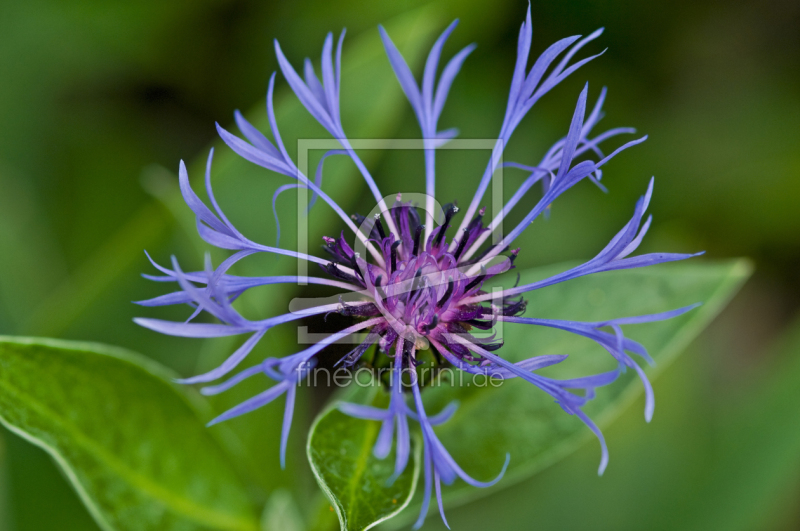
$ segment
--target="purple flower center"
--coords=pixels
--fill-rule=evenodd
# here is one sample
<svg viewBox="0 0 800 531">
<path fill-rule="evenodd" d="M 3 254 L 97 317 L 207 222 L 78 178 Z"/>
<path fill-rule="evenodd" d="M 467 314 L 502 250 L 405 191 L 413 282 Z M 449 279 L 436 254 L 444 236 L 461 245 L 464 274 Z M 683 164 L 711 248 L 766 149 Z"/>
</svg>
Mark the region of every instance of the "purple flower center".
<svg viewBox="0 0 800 531">
<path fill-rule="evenodd" d="M 371 344 L 377 343 L 382 351 L 387 353 L 399 338 L 415 345 L 416 350 L 427 349 L 431 339 L 444 346 L 461 362 L 479 360 L 463 344 L 449 340 L 450 334 L 457 334 L 488 350 L 497 350 L 503 342 L 473 337 L 467 332 L 473 328 L 484 330 L 492 328 L 495 315 L 514 316 L 524 312 L 526 304 L 522 297 L 515 301 L 499 296 L 496 301 L 473 302 L 472 297 L 485 294 L 482 288 L 485 281 L 512 268 L 519 249 L 505 256 L 494 253 L 487 259 L 494 246 L 472 259 L 466 259 L 466 251 L 488 230 L 483 224 L 485 209 L 481 209 L 456 238 L 448 239 L 446 234 L 459 208 L 451 203 L 444 207 L 442 224 L 430 232 L 429 238 L 423 241 L 425 229 L 416 207 L 410 203 L 403 203 L 399 197 L 388 213 L 399 234 L 387 232 L 379 214 L 371 220 L 357 214 L 353 218 L 369 236 L 369 243 L 378 246 L 375 263 L 370 263 L 348 244 L 342 232 L 339 238 L 324 237 L 325 249 L 332 257 L 332 263 L 323 267 L 331 276 L 360 286 L 373 303 L 367 305 L 342 307 L 341 313 L 361 317 L 383 317 L 379 324 L 373 326 L 365 343 L 353 350 L 343 361 L 348 366 L 354 365 Z"/>
</svg>

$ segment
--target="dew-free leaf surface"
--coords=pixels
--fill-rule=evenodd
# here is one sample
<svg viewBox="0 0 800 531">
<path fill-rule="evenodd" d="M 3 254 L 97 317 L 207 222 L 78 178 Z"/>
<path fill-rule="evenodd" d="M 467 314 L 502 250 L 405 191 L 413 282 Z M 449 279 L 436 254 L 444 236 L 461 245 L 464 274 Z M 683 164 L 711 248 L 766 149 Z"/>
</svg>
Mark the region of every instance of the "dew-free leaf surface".
<svg viewBox="0 0 800 531">
<path fill-rule="evenodd" d="M 54 458 L 100 526 L 107 530 L 183 530 L 206 529 L 238 531 L 258 530 L 258 520 L 245 488 L 223 449 L 205 426 L 193 404 L 169 381 L 163 370 L 143 357 L 124 350 L 93 344 L 41 339 L 0 337 L 0 422 L 13 432 L 42 448 Z"/>
</svg>

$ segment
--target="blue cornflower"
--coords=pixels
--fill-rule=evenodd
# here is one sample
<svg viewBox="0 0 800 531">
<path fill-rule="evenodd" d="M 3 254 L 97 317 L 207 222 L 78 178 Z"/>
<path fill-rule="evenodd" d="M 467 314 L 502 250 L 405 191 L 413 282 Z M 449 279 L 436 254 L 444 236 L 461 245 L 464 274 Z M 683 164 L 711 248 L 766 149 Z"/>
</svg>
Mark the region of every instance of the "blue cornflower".
<svg viewBox="0 0 800 531">
<path fill-rule="evenodd" d="M 280 458 L 283 467 L 297 387 L 315 363 L 317 354 L 332 343 L 356 333 L 367 333 L 364 341 L 339 361 L 345 366 L 354 367 L 372 344 L 385 354 L 392 369 L 389 409 L 345 403 L 339 408 L 349 415 L 383 422 L 373 454 L 384 459 L 396 447 L 395 478 L 406 468 L 410 453 L 409 419 L 419 424 L 423 438 L 425 496 L 417 527 L 423 523 L 434 488 L 442 518 L 441 483 L 450 484 L 458 477 L 479 488 L 499 482 L 509 461 L 493 482 L 478 482 L 461 469 L 436 436 L 433 426 L 447 421 L 455 410 L 454 404 L 432 417 L 425 411 L 417 371 L 417 351 L 431 347 L 442 361 L 468 373 L 503 378 L 522 378 L 552 396 L 567 414 L 578 416 L 596 435 L 601 445 L 600 474 L 607 467 L 608 453 L 602 433 L 582 409 L 598 387 L 612 383 L 627 366 L 637 371 L 646 393 L 645 417 L 649 421 L 655 408 L 652 387 L 632 354 L 652 363 L 644 346 L 623 336 L 621 325 L 669 319 L 690 310 L 694 305 L 659 314 L 595 322 L 564 321 L 520 316 L 527 310 L 523 295 L 540 288 L 598 272 L 639 267 L 685 259 L 696 255 L 658 253 L 633 256 L 652 220 L 644 217 L 653 190 L 653 180 L 637 203 L 632 218 L 594 258 L 577 267 L 541 281 L 504 290 L 500 296 L 481 290 L 486 281 L 511 270 L 520 249 L 509 250 L 516 238 L 564 192 L 585 178 L 600 186 L 603 165 L 621 151 L 646 139 L 632 140 L 606 156 L 598 146 L 610 137 L 635 132 L 628 128 L 612 129 L 592 137 L 592 131 L 602 117 L 605 88 L 586 117 L 588 85 L 582 89 L 566 136 L 554 144 L 536 166 L 507 161 L 504 166 L 525 170 L 529 176 L 488 224 L 480 204 L 498 164 L 499 156 L 516 128 L 537 100 L 594 56 L 570 63 L 577 51 L 602 33 L 601 29 L 584 38 L 570 37 L 553 44 L 527 69 L 532 37 L 530 7 L 519 34 L 516 60 L 507 107 L 495 148 L 476 192 L 454 236 L 446 236 L 460 209 L 447 204 L 441 213 L 445 222 L 434 228 L 435 149 L 456 136 L 455 129 L 440 131 L 437 124 L 454 78 L 474 46 L 465 47 L 448 62 L 436 80 L 442 48 L 458 21 L 452 23 L 433 45 L 419 85 L 383 27 L 379 29 L 388 58 L 418 120 L 423 138 L 427 198 L 424 223 L 416 205 L 398 198 L 388 206 L 373 177 L 353 149 L 342 126 L 339 108 L 343 31 L 334 49 L 334 35 L 328 34 L 323 47 L 321 81 L 307 58 L 301 77 L 274 43 L 282 75 L 306 109 L 341 145 L 323 156 L 347 155 L 359 169 L 375 199 L 378 213 L 375 218 L 349 217 L 321 188 L 321 161 L 314 181 L 302 173 L 288 154 L 278 130 L 273 107 L 275 73 L 269 79 L 267 110 L 273 142 L 236 112 L 235 120 L 246 141 L 217 126 L 218 132 L 228 146 L 249 161 L 297 181 L 279 188 L 275 196 L 292 187 L 305 187 L 331 207 L 353 235 L 352 246 L 345 235 L 324 238 L 325 258 L 256 243 L 239 232 L 220 209 L 211 189 L 211 150 L 206 170 L 206 189 L 213 211 L 192 190 L 183 161 L 179 170 L 180 190 L 195 215 L 200 236 L 214 247 L 236 251 L 215 269 L 207 258 L 204 271 L 184 272 L 173 257 L 171 269 L 152 263 L 164 276 L 147 276 L 155 281 L 177 282 L 181 290 L 139 303 L 145 306 L 188 304 L 195 310 L 185 323 L 139 318 L 138 324 L 169 335 L 208 338 L 249 333 L 249 337 L 222 365 L 207 373 L 182 380 L 186 384 L 213 382 L 232 372 L 272 327 L 306 317 L 336 312 L 351 317 L 354 324 L 293 355 L 267 359 L 220 384 L 201 389 L 207 395 L 219 393 L 254 375 L 265 375 L 277 384 L 212 420 L 212 424 L 249 412 L 286 394 Z M 618 362 L 618 370 L 561 381 L 536 374 L 536 370 L 562 362 L 567 356 L 543 355 L 512 364 L 497 353 L 503 342 L 471 335 L 471 329 L 488 330 L 498 321 L 556 328 L 593 339 Z M 231 303 L 253 286 L 298 282 L 331 286 L 345 291 L 339 303 L 322 305 L 256 321 L 243 318 Z M 227 273 L 236 262 L 255 253 L 279 254 L 318 263 L 326 277 L 241 277 Z M 544 195 L 522 221 L 494 245 L 484 245 L 487 238 L 535 183 L 541 183 Z M 192 322 L 203 310 L 221 322 L 216 324 Z M 403 391 L 405 377 L 411 388 L 411 399 Z"/>
</svg>

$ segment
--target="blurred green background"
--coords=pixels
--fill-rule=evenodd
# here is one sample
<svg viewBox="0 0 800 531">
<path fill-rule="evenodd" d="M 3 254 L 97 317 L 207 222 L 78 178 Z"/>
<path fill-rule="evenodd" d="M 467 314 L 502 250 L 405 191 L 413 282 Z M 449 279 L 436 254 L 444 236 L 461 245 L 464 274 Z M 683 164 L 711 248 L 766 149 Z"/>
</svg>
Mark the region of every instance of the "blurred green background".
<svg viewBox="0 0 800 531">
<path fill-rule="evenodd" d="M 610 194 L 582 185 L 560 199 L 549 222 L 530 230 L 517 265 L 524 267 L 592 256 L 627 218 L 651 175 L 655 175 L 654 224 L 642 250 L 684 252 L 705 249 L 709 257 L 749 256 L 757 272 L 722 315 L 654 385 L 659 404 L 651 426 L 643 423 L 639 402 L 605 431 L 614 458 L 603 479 L 596 476 L 596 448 L 589 446 L 531 479 L 447 514 L 454 529 L 800 529 L 800 231 L 800 3 L 793 1 L 570 2 L 532 2 L 534 54 L 561 37 L 605 27 L 607 32 L 589 49 L 610 49 L 539 102 L 514 137 L 506 157 L 532 165 L 566 130 L 578 92 L 587 79 L 593 99 L 604 84 L 609 90 L 602 127 L 635 126 L 651 139 L 607 165 L 604 181 Z M 420 10 L 422 2 L 321 1 L 58 1 L 2 2 L 0 36 L 0 334 L 36 335 L 107 342 L 142 352 L 186 375 L 194 371 L 199 356 L 214 348 L 198 340 L 175 340 L 136 327 L 130 319 L 147 313 L 129 302 L 164 292 L 137 275 L 151 270 L 141 251 L 145 247 L 163 262 L 173 252 L 188 264 L 200 265 L 201 254 L 184 229 L 186 212 L 164 198 L 181 158 L 194 162 L 215 140 L 214 120 L 230 127 L 234 108 L 262 110 L 268 75 L 277 68 L 271 41 L 276 37 L 294 64 L 307 55 L 317 59 L 326 31 L 348 27 L 348 43 L 381 24 L 416 11 L 430 28 L 443 28 L 455 16 L 463 21 L 444 51 L 448 56 L 470 42 L 479 43 L 456 82 L 439 125 L 460 128 L 463 139 L 495 137 L 502 118 L 513 65 L 517 32 L 527 6 L 523 1 L 441 1 Z M 97 529 L 64 478 L 42 451 L 6 431 L 0 432 L 0 530 Z M 394 153 L 372 158 L 374 173 L 386 194 L 410 182 L 423 186 L 421 155 Z M 243 192 L 251 217 L 242 221 L 266 241 L 274 236 L 270 193 L 283 182 L 252 170 L 261 184 Z M 476 165 L 441 156 L 438 199 L 468 202 Z M 420 134 L 408 104 L 379 109 L 382 135 L 404 138 Z M 344 79 L 345 129 L 367 130 L 377 115 L 361 115 Z M 310 486 L 307 467 L 298 456 L 295 469 L 274 481 Z M 425 529 L 438 529 L 443 525 L 431 515 Z M 350 188 L 346 208 L 360 204 Z M 287 97 L 285 83 L 279 78 L 278 99 Z M 306 402 L 308 411 L 320 406 L 320 396 Z M 274 450 L 262 458 L 274 466 Z M 306 135 L 325 137 L 318 127 Z"/>
</svg>

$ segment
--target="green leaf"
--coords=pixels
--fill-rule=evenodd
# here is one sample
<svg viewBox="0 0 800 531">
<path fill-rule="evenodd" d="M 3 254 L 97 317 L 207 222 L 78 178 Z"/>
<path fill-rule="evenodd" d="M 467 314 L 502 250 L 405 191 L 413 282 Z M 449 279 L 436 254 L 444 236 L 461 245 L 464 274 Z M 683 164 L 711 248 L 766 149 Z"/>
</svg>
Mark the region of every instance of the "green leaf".
<svg viewBox="0 0 800 531">
<path fill-rule="evenodd" d="M 7 428 L 48 452 L 59 465 L 101 528 L 108 530 L 193 529 L 258 530 L 258 520 L 245 488 L 227 460 L 225 452 L 205 427 L 194 405 L 167 380 L 168 376 L 158 365 L 131 352 L 100 345 L 44 339 L 0 337 L 0 420 Z"/>
<path fill-rule="evenodd" d="M 0 528 L 5 529 L 11 529 L 8 502 L 8 486 L 9 488 L 6 442 L 1 429 L 0 432 Z"/>
<path fill-rule="evenodd" d="M 285 489 L 276 489 L 270 496 L 265 506 L 261 519 L 261 527 L 262 531 L 304 531 L 306 528 L 299 509 L 291 493 Z"/>
<path fill-rule="evenodd" d="M 413 437 L 411 462 L 406 469 L 391 485 L 386 485 L 394 470 L 394 452 L 384 459 L 377 459 L 372 453 L 380 427 L 380 422 L 352 418 L 340 412 L 334 406 L 324 412 L 317 418 L 310 431 L 307 448 L 309 462 L 320 486 L 332 502 L 343 531 L 359 531 L 369 529 L 399 513 L 409 504 L 414 493 L 419 475 L 421 460 L 421 444 Z M 358 401 L 385 406 L 383 392 L 376 385 L 366 389 L 367 399 Z"/>
<path fill-rule="evenodd" d="M 765 373 L 751 375 L 749 384 L 740 396 L 733 397 L 709 423 L 719 431 L 713 435 L 716 442 L 710 455 L 704 456 L 703 482 L 695 486 L 687 504 L 680 514 L 683 518 L 682 529 L 710 529 L 743 530 L 773 527 L 764 523 L 776 516 L 776 503 L 795 484 L 800 473 L 800 380 L 800 321 L 796 320 L 777 346 L 761 354 L 766 358 L 778 361 Z"/>
<path fill-rule="evenodd" d="M 496 388 L 464 377 L 462 385 L 445 384 L 425 392 L 426 407 L 434 411 L 456 398 L 461 404 L 451 421 L 436 429 L 437 435 L 466 472 L 481 480 L 493 478 L 501 468 L 507 451 L 511 460 L 506 476 L 492 489 L 478 489 L 460 482 L 444 489 L 443 496 L 447 508 L 460 505 L 519 482 L 563 458 L 594 437 L 579 419 L 566 415 L 550 396 L 521 380 L 509 380 Z M 586 321 L 595 321 L 660 312 L 703 301 L 703 306 L 677 318 L 662 322 L 624 327 L 626 335 L 643 343 L 657 364 L 645 370 L 652 381 L 721 310 L 750 274 L 749 262 L 737 260 L 723 262 L 688 262 L 635 270 L 610 272 L 574 280 L 528 294 L 527 316 Z M 506 344 L 499 352 L 512 362 L 543 354 L 568 354 L 570 359 L 541 373 L 558 378 L 582 376 L 613 369 L 616 365 L 608 354 L 590 340 L 566 332 L 521 325 L 506 325 L 501 334 Z M 642 384 L 630 369 L 614 383 L 598 390 L 597 397 L 584 409 L 601 427 L 610 423 L 642 392 Z M 520 283 L 528 283 L 568 269 L 572 263 L 522 271 Z M 388 525 L 393 529 L 408 523 L 415 513 L 411 509 Z M 610 468 L 619 456 L 610 449 Z"/>
</svg>

